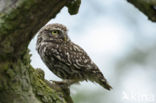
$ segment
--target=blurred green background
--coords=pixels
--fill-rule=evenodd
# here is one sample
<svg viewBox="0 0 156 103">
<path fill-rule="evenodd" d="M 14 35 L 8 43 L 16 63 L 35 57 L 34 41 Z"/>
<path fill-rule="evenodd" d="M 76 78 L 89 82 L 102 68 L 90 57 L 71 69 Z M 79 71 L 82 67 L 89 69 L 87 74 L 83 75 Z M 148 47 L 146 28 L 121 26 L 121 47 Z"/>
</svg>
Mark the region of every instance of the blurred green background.
<svg viewBox="0 0 156 103">
<path fill-rule="evenodd" d="M 73 16 L 69 15 L 66 8 L 62 9 L 62 10 L 55 18 L 48 23 L 61 23 L 67 26 L 69 30 L 68 34 L 72 41 L 76 43 L 86 50 L 86 51 L 92 59 L 98 66 L 114 89 L 110 91 L 105 90 L 97 84 L 89 82 L 83 82 L 79 85 L 73 85 L 71 88 L 71 93 L 74 103 L 156 103 L 156 23 L 153 23 L 147 19 L 148 18 L 125 0 L 83 0 L 78 14 Z M 32 60 L 31 64 L 36 68 L 39 67 L 44 70 L 46 75 L 46 79 L 51 80 L 61 80 L 48 70 L 41 60 L 35 49 L 36 37 L 31 41 L 29 46 L 32 56 L 31 58 Z"/>
</svg>

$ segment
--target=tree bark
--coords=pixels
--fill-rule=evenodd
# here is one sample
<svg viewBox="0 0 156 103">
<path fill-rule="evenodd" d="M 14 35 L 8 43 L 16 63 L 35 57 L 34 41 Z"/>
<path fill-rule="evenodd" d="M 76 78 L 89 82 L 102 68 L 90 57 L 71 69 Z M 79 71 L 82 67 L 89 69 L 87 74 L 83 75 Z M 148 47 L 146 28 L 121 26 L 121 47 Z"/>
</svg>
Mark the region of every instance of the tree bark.
<svg viewBox="0 0 156 103">
<path fill-rule="evenodd" d="M 40 69 L 34 69 L 30 64 L 30 57 L 28 48 L 28 44 L 40 28 L 47 23 L 50 19 L 55 17 L 58 12 L 66 5 L 70 14 L 77 14 L 80 3 L 80 0 L 75 1 L 69 0 L 0 0 L 0 103 L 72 103 L 72 101 L 68 87 L 63 86 L 52 83 L 44 79 L 44 72 Z"/>
<path fill-rule="evenodd" d="M 54 84 L 44 79 L 44 72 L 40 69 L 34 69 L 30 64 L 30 56 L 28 48 L 28 44 L 40 28 L 47 23 L 50 19 L 55 17 L 64 6 L 68 6 L 68 10 L 71 15 L 78 13 L 79 5 L 80 7 L 81 0 L 0 0 L 0 103 L 72 103 L 72 100 L 70 96 L 70 92 L 69 88 L 63 85 Z M 156 4 L 154 0 L 150 0 L 150 3 L 145 0 L 127 0 L 132 3 L 148 16 L 151 21 L 156 21 L 155 4 Z"/>
<path fill-rule="evenodd" d="M 154 22 L 156 22 L 156 0 L 126 0 L 135 6 L 137 8 L 148 17 L 148 19 Z"/>
</svg>

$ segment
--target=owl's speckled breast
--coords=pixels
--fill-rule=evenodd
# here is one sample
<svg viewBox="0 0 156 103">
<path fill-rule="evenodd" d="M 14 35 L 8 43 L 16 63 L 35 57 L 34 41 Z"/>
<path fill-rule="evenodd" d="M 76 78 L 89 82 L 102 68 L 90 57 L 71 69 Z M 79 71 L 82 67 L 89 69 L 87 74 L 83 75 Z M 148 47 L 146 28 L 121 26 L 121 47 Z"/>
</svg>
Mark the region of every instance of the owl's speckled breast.
<svg viewBox="0 0 156 103">
<path fill-rule="evenodd" d="M 58 53 L 59 55 L 58 51 L 60 50 L 59 47 L 60 46 L 55 46 L 53 47 L 55 48 L 51 48 L 54 46 L 48 44 L 49 45 L 48 47 L 46 43 L 41 43 L 42 45 L 41 44 L 38 50 L 39 53 L 41 58 L 43 61 L 52 72 L 59 77 L 65 79 L 74 79 L 70 77 L 74 77 L 75 74 L 78 74 L 77 71 L 73 72 L 72 66 L 70 67 L 67 65 L 61 62 L 55 57 L 57 54 L 59 57 Z M 51 54 L 50 50 L 49 52 L 49 46 L 52 47 L 50 48 L 52 51 L 53 49 L 53 54 Z M 50 52 L 50 57 L 49 55 Z M 54 56 L 52 55 L 56 55 Z"/>
</svg>

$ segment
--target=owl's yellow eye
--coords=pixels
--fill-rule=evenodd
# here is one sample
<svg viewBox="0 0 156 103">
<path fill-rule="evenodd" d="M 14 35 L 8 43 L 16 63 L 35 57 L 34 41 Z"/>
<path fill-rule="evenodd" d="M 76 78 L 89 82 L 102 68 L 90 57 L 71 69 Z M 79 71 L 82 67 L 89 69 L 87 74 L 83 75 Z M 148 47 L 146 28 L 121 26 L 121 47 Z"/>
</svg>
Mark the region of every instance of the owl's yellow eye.
<svg viewBox="0 0 156 103">
<path fill-rule="evenodd" d="M 59 33 L 59 32 L 55 30 L 50 33 L 53 35 L 58 35 Z"/>
</svg>

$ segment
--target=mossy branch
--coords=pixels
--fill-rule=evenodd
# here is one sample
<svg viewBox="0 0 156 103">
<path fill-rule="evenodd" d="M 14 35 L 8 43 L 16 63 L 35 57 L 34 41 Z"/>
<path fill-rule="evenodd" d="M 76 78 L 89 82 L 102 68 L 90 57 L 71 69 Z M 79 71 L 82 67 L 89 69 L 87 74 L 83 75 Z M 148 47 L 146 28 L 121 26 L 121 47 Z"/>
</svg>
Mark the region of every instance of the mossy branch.
<svg viewBox="0 0 156 103">
<path fill-rule="evenodd" d="M 156 22 L 156 0 L 126 0 L 135 6 L 137 8 L 148 17 L 148 19 L 154 22 Z"/>
<path fill-rule="evenodd" d="M 70 2 L 74 2 L 71 0 L 17 0 L 1 0 L 0 3 L 0 103 L 72 103 L 72 100 L 70 96 L 70 91 L 68 87 L 63 86 L 51 83 L 48 81 L 44 79 L 44 72 L 40 69 L 34 69 L 30 64 L 30 57 L 28 47 L 29 43 L 34 36 L 42 26 L 46 24 L 50 19 L 55 17 L 64 6 L 67 5 L 70 7 Z M 76 14 L 78 11 L 79 6 L 76 7 L 74 12 L 73 10 L 71 14 Z M 74 1 L 76 4 L 77 2 L 78 1 Z"/>
</svg>

